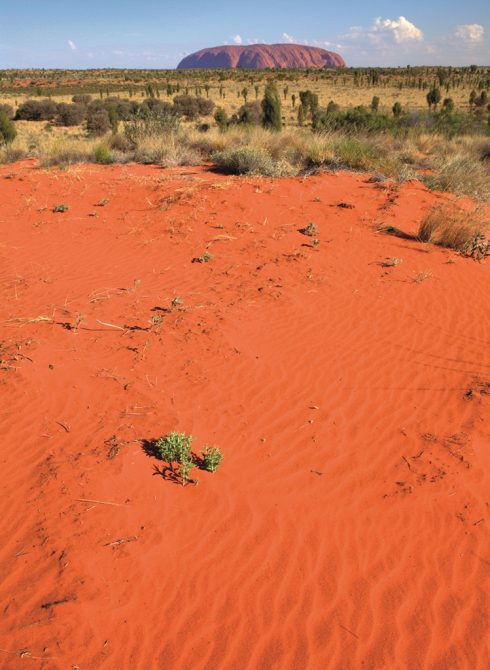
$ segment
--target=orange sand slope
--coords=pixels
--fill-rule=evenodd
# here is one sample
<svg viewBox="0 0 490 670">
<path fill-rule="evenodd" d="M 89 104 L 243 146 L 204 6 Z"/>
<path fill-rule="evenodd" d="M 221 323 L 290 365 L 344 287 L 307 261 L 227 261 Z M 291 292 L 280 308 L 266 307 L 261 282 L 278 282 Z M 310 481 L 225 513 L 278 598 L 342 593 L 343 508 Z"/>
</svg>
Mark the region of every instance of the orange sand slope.
<svg viewBox="0 0 490 670">
<path fill-rule="evenodd" d="M 45 171 L 26 163 L 0 168 L 0 272 L 1 579 L 0 667 L 9 669 L 324 670 L 489 669 L 490 361 L 490 262 L 478 263 L 446 250 L 377 232 L 379 224 L 393 224 L 412 234 L 426 208 L 449 197 L 428 192 L 421 184 L 369 183 L 365 175 L 344 174 L 282 180 L 228 178 L 199 168 L 168 170 L 141 166 L 85 167 Z M 199 485 L 183 487 L 158 475 L 159 462 L 145 453 L 143 443 L 173 430 L 193 433 L 197 451 L 205 444 L 218 444 L 226 456 L 217 474 L 195 471 Z M 311 221 L 318 227 L 319 246 L 297 231 Z M 207 250 L 214 256 L 209 263 L 191 263 Z M 51 211 L 59 203 L 70 206 L 64 214 Z M 385 259 L 397 257 L 399 264 L 383 268 Z"/>
</svg>

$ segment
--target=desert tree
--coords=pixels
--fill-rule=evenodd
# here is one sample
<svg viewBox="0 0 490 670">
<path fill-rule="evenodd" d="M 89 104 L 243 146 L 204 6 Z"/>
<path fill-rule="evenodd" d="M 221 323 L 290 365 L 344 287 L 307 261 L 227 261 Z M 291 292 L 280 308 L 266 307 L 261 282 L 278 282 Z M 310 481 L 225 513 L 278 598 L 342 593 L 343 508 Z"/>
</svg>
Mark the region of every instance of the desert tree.
<svg viewBox="0 0 490 670">
<path fill-rule="evenodd" d="M 399 102 L 395 102 L 392 108 L 393 115 L 397 118 L 399 118 L 401 115 L 403 110 L 401 105 Z"/>
<path fill-rule="evenodd" d="M 438 103 L 441 101 L 441 92 L 439 88 L 433 87 L 428 93 L 426 97 L 427 102 L 430 110 L 434 107 L 436 111 Z"/>
<path fill-rule="evenodd" d="M 265 128 L 269 128 L 276 131 L 280 131 L 282 128 L 281 103 L 278 91 L 276 86 L 272 81 L 267 84 L 262 102 L 263 120 L 263 124 Z"/>
<path fill-rule="evenodd" d="M 215 113 L 214 118 L 221 132 L 225 132 L 227 130 L 229 121 L 228 116 L 226 112 L 223 108 L 217 108 Z"/>
</svg>

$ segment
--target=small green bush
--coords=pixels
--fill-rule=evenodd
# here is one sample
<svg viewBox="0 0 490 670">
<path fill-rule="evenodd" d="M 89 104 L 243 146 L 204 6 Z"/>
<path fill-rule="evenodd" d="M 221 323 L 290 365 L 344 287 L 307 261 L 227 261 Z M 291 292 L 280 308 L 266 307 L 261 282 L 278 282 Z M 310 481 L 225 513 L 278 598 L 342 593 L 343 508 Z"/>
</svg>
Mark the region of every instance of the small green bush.
<svg viewBox="0 0 490 670">
<path fill-rule="evenodd" d="M 212 446 L 211 447 L 206 445 L 201 452 L 202 460 L 202 467 L 206 470 L 210 472 L 215 472 L 218 468 L 220 464 L 223 459 L 223 455 L 218 447 Z"/>
<path fill-rule="evenodd" d="M 156 444 L 157 449 L 162 460 L 166 461 L 167 463 L 172 464 L 176 462 L 180 463 L 191 460 L 191 446 L 193 441 L 193 437 L 184 433 L 173 432 L 160 438 Z"/>
<path fill-rule="evenodd" d="M 114 162 L 113 154 L 111 152 L 109 148 L 105 143 L 101 143 L 96 146 L 94 152 L 95 162 L 103 164 L 110 164 Z"/>
<path fill-rule="evenodd" d="M 215 164 L 226 172 L 232 174 L 243 175 L 247 174 L 254 175 L 274 176 L 276 172 L 273 160 L 269 153 L 264 149 L 243 146 L 215 153 L 211 157 Z"/>
<path fill-rule="evenodd" d="M 52 211 L 54 212 L 52 213 L 64 213 L 68 211 L 69 210 L 69 206 L 67 204 L 61 203 L 54 206 Z"/>
<path fill-rule="evenodd" d="M 12 122 L 4 111 L 0 111 L 0 143 L 11 144 L 16 137 L 17 133 L 14 123 Z"/>
</svg>

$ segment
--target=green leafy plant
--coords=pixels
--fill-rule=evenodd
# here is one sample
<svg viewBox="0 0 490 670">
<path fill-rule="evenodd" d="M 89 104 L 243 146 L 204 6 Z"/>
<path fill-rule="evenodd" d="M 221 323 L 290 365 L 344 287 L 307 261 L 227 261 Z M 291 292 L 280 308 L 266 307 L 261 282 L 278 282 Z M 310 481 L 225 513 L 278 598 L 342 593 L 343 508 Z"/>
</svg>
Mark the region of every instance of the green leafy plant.
<svg viewBox="0 0 490 670">
<path fill-rule="evenodd" d="M 174 463 L 180 463 L 191 460 L 191 446 L 193 441 L 193 437 L 184 433 L 172 432 L 169 434 L 162 437 L 157 441 L 156 446 L 161 459 L 172 465 Z"/>
<path fill-rule="evenodd" d="M 112 153 L 109 148 L 105 143 L 101 143 L 96 146 L 94 152 L 95 162 L 103 164 L 110 164 L 114 162 L 114 159 Z"/>
<path fill-rule="evenodd" d="M 307 236 L 312 237 L 317 234 L 318 234 L 318 229 L 316 225 L 312 222 L 310 222 L 303 228 L 299 229 L 300 233 Z"/>
<path fill-rule="evenodd" d="M 212 254 L 207 251 L 205 251 L 201 256 L 197 257 L 196 257 L 191 261 L 194 263 L 206 263 L 212 260 L 213 258 Z"/>
<path fill-rule="evenodd" d="M 190 471 L 194 465 L 193 461 L 189 458 L 181 461 L 177 469 L 178 473 L 182 480 L 182 485 L 185 486 L 192 479 L 190 476 Z"/>
<path fill-rule="evenodd" d="M 54 212 L 52 213 L 64 213 L 69 210 L 69 206 L 63 203 L 61 203 L 54 206 L 52 211 Z"/>
<path fill-rule="evenodd" d="M 223 456 L 219 448 L 214 446 L 206 446 L 201 450 L 202 462 L 202 468 L 210 472 L 215 472 L 218 468 L 220 464 L 223 459 Z"/>
</svg>

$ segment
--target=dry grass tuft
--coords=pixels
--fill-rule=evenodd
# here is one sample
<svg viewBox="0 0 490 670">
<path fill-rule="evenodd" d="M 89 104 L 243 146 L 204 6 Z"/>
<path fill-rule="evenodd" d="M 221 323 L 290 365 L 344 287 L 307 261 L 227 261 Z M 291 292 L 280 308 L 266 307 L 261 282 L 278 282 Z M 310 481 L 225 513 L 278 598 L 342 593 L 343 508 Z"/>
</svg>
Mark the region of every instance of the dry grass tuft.
<svg viewBox="0 0 490 670">
<path fill-rule="evenodd" d="M 487 255 L 490 251 L 490 244 L 486 238 L 486 234 L 490 223 L 485 208 L 479 205 L 469 208 L 463 207 L 454 203 L 431 208 L 424 217 L 419 227 L 418 237 L 421 241 L 433 243 L 438 245 L 457 250 L 465 254 L 476 258 Z"/>
</svg>

